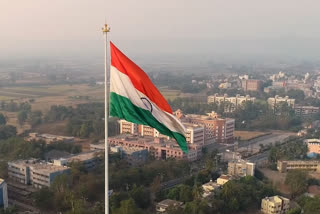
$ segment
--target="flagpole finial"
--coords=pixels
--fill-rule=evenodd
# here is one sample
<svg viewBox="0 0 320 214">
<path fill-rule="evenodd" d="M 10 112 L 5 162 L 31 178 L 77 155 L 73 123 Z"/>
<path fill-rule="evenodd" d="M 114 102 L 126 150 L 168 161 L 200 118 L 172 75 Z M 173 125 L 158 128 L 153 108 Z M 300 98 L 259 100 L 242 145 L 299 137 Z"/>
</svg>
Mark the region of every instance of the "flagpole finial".
<svg viewBox="0 0 320 214">
<path fill-rule="evenodd" d="M 106 23 L 102 29 L 102 32 L 105 33 L 106 33 L 110 32 L 110 28 Z"/>
</svg>

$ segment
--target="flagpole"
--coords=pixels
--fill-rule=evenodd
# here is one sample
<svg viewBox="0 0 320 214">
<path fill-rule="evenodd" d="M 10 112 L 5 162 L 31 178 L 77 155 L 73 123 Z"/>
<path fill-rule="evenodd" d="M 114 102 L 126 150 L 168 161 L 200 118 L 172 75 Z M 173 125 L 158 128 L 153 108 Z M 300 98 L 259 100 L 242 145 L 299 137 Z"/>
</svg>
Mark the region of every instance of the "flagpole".
<svg viewBox="0 0 320 214">
<path fill-rule="evenodd" d="M 102 28 L 102 31 L 105 37 L 105 120 L 104 118 L 105 124 L 105 214 L 109 214 L 109 192 L 108 169 L 108 121 L 109 117 L 108 112 L 108 78 L 107 74 L 108 66 L 108 54 L 107 56 L 108 47 L 107 49 L 108 44 L 107 35 L 109 31 L 110 33 L 110 29 L 106 23 L 104 26 L 104 28 Z"/>
</svg>

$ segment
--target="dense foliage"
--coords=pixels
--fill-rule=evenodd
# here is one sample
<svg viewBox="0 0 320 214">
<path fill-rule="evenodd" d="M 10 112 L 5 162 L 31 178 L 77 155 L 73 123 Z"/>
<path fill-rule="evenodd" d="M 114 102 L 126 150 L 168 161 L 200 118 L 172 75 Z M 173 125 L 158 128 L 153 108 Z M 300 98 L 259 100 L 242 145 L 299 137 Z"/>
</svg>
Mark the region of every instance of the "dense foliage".
<svg viewBox="0 0 320 214">
<path fill-rule="evenodd" d="M 90 138 L 103 139 L 104 137 L 104 103 L 87 103 L 85 104 L 79 104 L 76 108 L 63 106 L 51 106 L 49 112 L 45 115 L 44 120 L 46 122 L 52 122 L 68 120 L 67 126 L 66 130 L 69 135 L 85 138 L 92 137 Z M 117 121 L 114 117 L 109 120 L 109 124 L 108 128 L 109 130 L 109 135 L 112 136 L 118 133 L 118 129 L 119 129 Z"/>
</svg>

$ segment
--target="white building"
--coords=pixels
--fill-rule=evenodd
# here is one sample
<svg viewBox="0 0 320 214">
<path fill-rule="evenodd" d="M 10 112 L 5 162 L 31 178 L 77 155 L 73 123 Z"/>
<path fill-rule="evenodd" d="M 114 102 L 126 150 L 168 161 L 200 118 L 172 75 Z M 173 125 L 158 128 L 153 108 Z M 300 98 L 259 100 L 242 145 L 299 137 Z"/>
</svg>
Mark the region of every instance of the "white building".
<svg viewBox="0 0 320 214">
<path fill-rule="evenodd" d="M 283 97 L 281 97 L 277 95 L 274 98 L 270 97 L 269 99 L 268 97 L 268 102 L 269 106 L 273 109 L 279 105 L 280 104 L 284 102 L 288 104 L 288 106 L 293 107 L 294 107 L 295 103 L 295 99 L 291 99 L 287 96 Z"/>
<path fill-rule="evenodd" d="M 255 164 L 250 162 L 248 162 L 244 160 L 235 160 L 237 161 L 232 161 L 228 162 L 228 174 L 236 176 L 244 177 L 245 176 L 254 176 L 255 166 Z"/>
<path fill-rule="evenodd" d="M 65 166 L 59 166 L 33 159 L 29 160 L 20 160 L 8 162 L 8 172 L 9 178 L 17 182 L 25 184 L 34 186 L 35 188 L 50 187 L 55 177 L 62 174 L 70 172 L 70 168 Z"/>
<path fill-rule="evenodd" d="M 275 196 L 271 197 L 267 197 L 263 199 L 262 198 L 261 206 L 261 210 L 263 213 L 270 214 L 285 214 L 290 208 L 290 200 L 281 196 Z"/>
<path fill-rule="evenodd" d="M 7 183 L 2 179 L 0 179 L 0 208 L 4 208 L 4 209 L 8 208 L 8 198 Z"/>
<path fill-rule="evenodd" d="M 254 103 L 256 99 L 255 97 L 250 97 L 250 95 L 242 96 L 241 97 L 238 93 L 235 97 L 228 97 L 227 93 L 223 96 L 219 96 L 218 94 L 214 94 L 216 95 L 208 96 L 207 100 L 208 104 L 212 103 L 216 103 L 219 105 L 221 105 L 223 103 L 229 103 L 230 105 L 231 106 L 226 105 L 225 110 L 227 112 L 232 112 L 243 105 L 245 102 L 250 101 Z"/>
</svg>

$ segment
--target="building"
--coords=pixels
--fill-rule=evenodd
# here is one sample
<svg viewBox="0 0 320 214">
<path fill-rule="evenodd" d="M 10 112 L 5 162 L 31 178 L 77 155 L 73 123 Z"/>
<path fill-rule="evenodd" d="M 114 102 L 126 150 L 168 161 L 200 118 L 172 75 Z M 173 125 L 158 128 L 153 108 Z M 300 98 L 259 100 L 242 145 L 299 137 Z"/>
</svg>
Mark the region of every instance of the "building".
<svg viewBox="0 0 320 214">
<path fill-rule="evenodd" d="M 260 91 L 262 84 L 261 86 L 261 82 L 260 80 L 248 79 L 244 79 L 242 80 L 241 81 L 241 85 L 243 90 L 246 91 Z"/>
<path fill-rule="evenodd" d="M 228 162 L 228 174 L 235 176 L 241 176 L 239 177 L 250 176 L 254 176 L 255 166 L 255 164 L 250 162 L 248 162 L 244 160 L 240 160 L 236 161 L 232 161 Z"/>
<path fill-rule="evenodd" d="M 193 161 L 197 160 L 201 157 L 202 153 L 202 145 L 194 144 L 188 144 L 189 150 L 188 154 L 182 152 L 182 151 L 178 144 L 173 140 L 168 140 L 161 138 L 156 138 L 148 136 L 140 137 L 136 136 L 121 135 L 117 136 L 108 138 L 108 142 L 110 146 L 128 147 L 135 148 L 140 148 L 147 149 L 148 152 L 157 159 L 166 159 L 171 158 L 188 160 L 189 161 Z"/>
<path fill-rule="evenodd" d="M 119 121 L 120 125 L 120 134 L 138 134 L 139 132 L 138 128 L 139 128 L 138 124 L 136 124 L 129 122 L 125 120 L 121 120 Z"/>
<path fill-rule="evenodd" d="M 214 112 L 208 113 L 208 115 L 196 115 L 194 114 L 182 115 L 181 111 L 173 113 L 176 115 L 178 115 L 182 118 L 181 120 L 182 122 L 195 124 L 204 127 L 204 145 L 209 145 L 215 142 L 222 143 L 232 143 L 234 140 L 235 120 L 230 118 L 225 118 L 223 119 L 218 117 L 218 115 Z"/>
<path fill-rule="evenodd" d="M 8 191 L 7 184 L 4 179 L 0 179 L 0 208 L 4 208 L 4 209 L 8 208 Z"/>
<path fill-rule="evenodd" d="M 270 214 L 285 214 L 290 208 L 290 200 L 281 196 L 274 196 L 272 197 L 267 197 L 262 199 L 261 206 L 261 210 L 263 213 Z"/>
<path fill-rule="evenodd" d="M 35 158 L 30 160 L 20 160 L 8 162 L 8 175 L 11 180 L 28 185 L 31 185 L 36 188 L 49 187 L 52 183 L 55 177 L 62 174 L 70 172 L 70 168 L 65 166 L 59 166 L 37 160 Z"/>
<path fill-rule="evenodd" d="M 284 102 L 288 104 L 288 106 L 292 107 L 293 108 L 295 104 L 295 99 L 291 99 L 287 96 L 283 97 L 281 97 L 277 95 L 274 98 L 270 97 L 267 101 L 269 105 L 272 109 L 275 109 L 279 104 Z"/>
<path fill-rule="evenodd" d="M 121 157 L 122 157 L 128 160 L 128 162 L 134 165 L 138 164 L 143 163 L 147 160 L 148 156 L 148 150 L 144 148 L 135 147 L 123 146 L 117 146 L 113 147 L 110 147 L 110 151 L 116 153 L 120 153 Z"/>
<path fill-rule="evenodd" d="M 96 166 L 98 159 L 96 155 L 97 155 L 97 152 L 95 151 L 91 151 L 87 152 L 83 152 L 78 154 L 71 155 L 70 157 L 66 158 L 65 159 L 67 163 L 68 164 L 74 162 L 79 162 L 83 164 L 86 169 L 92 169 Z"/>
<path fill-rule="evenodd" d="M 306 139 L 304 142 L 307 144 L 308 148 L 308 154 L 320 155 L 320 139 Z"/>
<path fill-rule="evenodd" d="M 287 172 L 289 170 L 299 169 L 320 172 L 320 161 L 283 161 L 282 162 L 281 160 L 277 162 L 277 170 L 283 173 L 283 172 Z"/>
<path fill-rule="evenodd" d="M 202 185 L 203 193 L 202 195 L 204 198 L 212 195 L 214 192 L 215 191 L 221 188 L 221 185 L 217 184 L 217 183 L 212 181 L 211 179 L 210 182 L 206 183 Z"/>
<path fill-rule="evenodd" d="M 309 106 L 304 106 L 296 105 L 294 106 L 295 114 L 296 115 L 303 118 L 310 118 L 314 116 L 318 113 L 319 113 L 319 107 Z"/>
<path fill-rule="evenodd" d="M 205 127 L 190 123 L 183 123 L 186 129 L 186 140 L 189 144 L 193 144 L 204 145 L 204 128 Z"/>
<path fill-rule="evenodd" d="M 27 141 L 37 141 L 41 140 L 45 142 L 47 143 L 45 144 L 55 143 L 53 142 L 58 142 L 73 143 L 74 141 L 74 137 L 63 136 L 47 134 L 31 133 L 29 133 L 29 136 L 24 139 Z"/>
<path fill-rule="evenodd" d="M 219 105 L 223 103 L 227 103 L 231 104 L 229 106 L 227 105 L 225 106 L 229 109 L 225 109 L 226 112 L 232 112 L 236 110 L 237 108 L 241 107 L 244 103 L 249 101 L 254 103 L 256 99 L 255 97 L 250 97 L 250 95 L 242 96 L 241 97 L 238 93 L 235 97 L 228 97 L 227 93 L 223 96 L 219 96 L 218 94 L 216 94 L 212 96 L 208 96 L 207 100 L 208 104 L 212 103 L 216 103 Z"/>
<path fill-rule="evenodd" d="M 224 174 L 220 176 L 217 180 L 217 184 L 222 186 L 223 185 L 229 181 L 232 180 L 232 176 L 230 175 L 224 175 Z"/>
<path fill-rule="evenodd" d="M 156 206 L 156 212 L 159 213 L 166 213 L 166 212 L 169 206 L 170 207 L 181 207 L 183 204 L 183 202 L 181 202 L 169 199 L 166 199 L 162 201 L 157 203 Z"/>
</svg>

